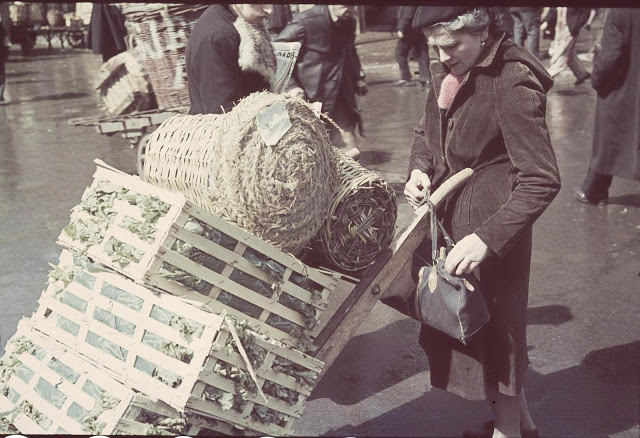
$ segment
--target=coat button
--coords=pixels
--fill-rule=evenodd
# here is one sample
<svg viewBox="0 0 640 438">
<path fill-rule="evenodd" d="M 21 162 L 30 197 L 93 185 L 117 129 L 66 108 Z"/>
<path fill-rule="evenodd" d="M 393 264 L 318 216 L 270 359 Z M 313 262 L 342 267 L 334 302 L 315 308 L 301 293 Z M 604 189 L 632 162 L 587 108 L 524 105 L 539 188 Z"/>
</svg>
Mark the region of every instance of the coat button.
<svg viewBox="0 0 640 438">
<path fill-rule="evenodd" d="M 453 124 L 454 124 L 452 119 L 449 119 L 448 122 L 448 129 L 451 130 L 453 129 Z"/>
</svg>

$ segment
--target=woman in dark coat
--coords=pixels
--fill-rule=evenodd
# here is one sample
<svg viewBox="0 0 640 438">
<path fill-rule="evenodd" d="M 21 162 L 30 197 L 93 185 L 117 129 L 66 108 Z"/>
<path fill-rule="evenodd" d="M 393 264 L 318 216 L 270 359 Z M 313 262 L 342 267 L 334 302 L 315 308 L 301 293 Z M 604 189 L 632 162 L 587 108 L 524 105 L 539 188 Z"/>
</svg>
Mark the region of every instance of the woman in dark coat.
<svg viewBox="0 0 640 438">
<path fill-rule="evenodd" d="M 255 92 L 269 89 L 270 79 L 274 76 L 276 69 L 276 58 L 271 45 L 265 21 L 271 10 L 271 5 L 259 4 L 216 4 L 207 8 L 197 21 L 189 37 L 185 57 L 187 80 L 190 99 L 190 114 L 219 114 L 230 111 L 239 100 Z"/>
<path fill-rule="evenodd" d="M 603 205 L 607 203 L 609 189 L 613 176 L 640 181 L 640 132 L 638 128 L 640 120 L 640 25 L 640 9 L 609 9 L 602 37 L 602 47 L 594 60 L 594 66 L 592 74 L 592 86 L 598 93 L 592 151 L 588 172 L 582 186 L 575 190 L 575 196 L 579 201 Z"/>
<path fill-rule="evenodd" d="M 490 401 L 496 419 L 494 436 L 535 436 L 535 427 L 528 414 L 523 389 L 523 381 L 528 362 L 526 339 L 526 318 L 531 251 L 532 225 L 558 193 L 560 186 L 559 172 L 545 121 L 546 93 L 552 86 L 552 80 L 535 56 L 506 37 L 497 27 L 494 16 L 485 9 L 419 7 L 413 27 L 422 27 L 441 60 L 431 64 L 432 92 L 428 93 L 424 117 L 415 129 L 409 165 L 409 177 L 405 189 L 407 200 L 415 207 L 429 190 L 437 188 L 454 174 L 469 166 L 475 172 L 463 189 L 448 200 L 439 212 L 439 217 L 457 243 L 446 258 L 445 268 L 454 275 L 474 273 L 478 278 L 491 315 L 491 319 L 465 346 L 456 339 L 423 325 L 419 340 L 429 359 L 432 385 L 472 400 L 485 399 Z"/>
</svg>

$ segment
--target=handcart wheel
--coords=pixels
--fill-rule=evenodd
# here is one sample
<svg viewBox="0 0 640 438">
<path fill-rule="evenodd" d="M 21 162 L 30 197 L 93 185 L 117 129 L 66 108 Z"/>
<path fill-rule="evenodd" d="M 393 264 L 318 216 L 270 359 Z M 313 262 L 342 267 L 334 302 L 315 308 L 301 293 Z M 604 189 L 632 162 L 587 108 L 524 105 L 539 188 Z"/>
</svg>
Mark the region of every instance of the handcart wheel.
<svg viewBox="0 0 640 438">
<path fill-rule="evenodd" d="M 152 133 L 146 133 L 139 138 L 137 145 L 137 170 L 138 174 L 142 179 L 143 175 L 143 171 L 145 156 L 146 154 L 147 144 Z"/>
<path fill-rule="evenodd" d="M 69 32 L 68 31 L 66 38 L 69 45 L 73 48 L 83 48 L 85 45 L 85 36 L 83 30 L 74 30 Z"/>
</svg>

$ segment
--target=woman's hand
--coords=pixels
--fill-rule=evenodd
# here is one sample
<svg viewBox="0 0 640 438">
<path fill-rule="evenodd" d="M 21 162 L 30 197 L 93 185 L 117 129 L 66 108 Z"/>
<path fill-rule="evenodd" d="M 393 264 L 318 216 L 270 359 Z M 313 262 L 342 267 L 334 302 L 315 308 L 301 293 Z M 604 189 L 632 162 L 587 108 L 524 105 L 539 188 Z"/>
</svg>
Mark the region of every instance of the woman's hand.
<svg viewBox="0 0 640 438">
<path fill-rule="evenodd" d="M 299 87 L 295 87 L 285 93 L 288 97 L 305 99 L 305 93 L 303 89 Z"/>
<path fill-rule="evenodd" d="M 459 276 L 470 273 L 488 256 L 490 251 L 485 243 L 474 233 L 460 240 L 451 250 L 447 256 L 445 262 L 445 268 L 448 273 L 452 275 Z"/>
<path fill-rule="evenodd" d="M 431 182 L 429 176 L 425 173 L 415 168 L 411 173 L 410 179 L 406 182 L 404 193 L 407 200 L 414 209 L 417 209 L 420 202 L 431 189 Z"/>
</svg>

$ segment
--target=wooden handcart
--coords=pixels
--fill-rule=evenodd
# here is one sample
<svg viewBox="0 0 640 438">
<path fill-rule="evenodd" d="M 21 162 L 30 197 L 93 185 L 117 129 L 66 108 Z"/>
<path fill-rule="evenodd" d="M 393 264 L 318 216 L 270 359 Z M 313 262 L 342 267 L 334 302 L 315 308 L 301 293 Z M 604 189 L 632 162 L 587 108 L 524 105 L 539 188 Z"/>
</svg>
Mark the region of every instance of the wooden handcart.
<svg viewBox="0 0 640 438">
<path fill-rule="evenodd" d="M 139 175 L 142 175 L 142 170 L 145 156 L 146 144 L 150 136 L 157 127 L 168 118 L 178 114 L 186 114 L 188 111 L 188 107 L 178 107 L 167 109 L 157 109 L 111 117 L 95 118 L 75 118 L 68 120 L 69 124 L 75 126 L 93 126 L 99 134 L 110 136 L 120 132 L 122 137 L 128 140 L 132 149 L 137 147 L 137 153 L 136 168 Z"/>
<path fill-rule="evenodd" d="M 332 316 L 326 321 L 321 321 L 321 329 L 314 342 L 318 349 L 312 356 L 325 363 L 324 372 L 328 369 L 366 318 L 376 303 L 382 299 L 396 297 L 406 300 L 410 297 L 416 286 L 411 277 L 412 254 L 427 235 L 429 228 L 429 212 L 426 205 L 418 209 L 412 222 L 404 226 L 397 234 L 389 248 L 379 255 L 375 263 L 359 274 L 359 280 L 355 284 L 344 281 L 332 293 L 331 299 L 334 303 L 340 302 L 338 309 L 325 311 Z M 464 183 L 472 174 L 472 169 L 464 169 L 449 179 L 431 195 L 431 200 L 435 207 Z"/>
</svg>

